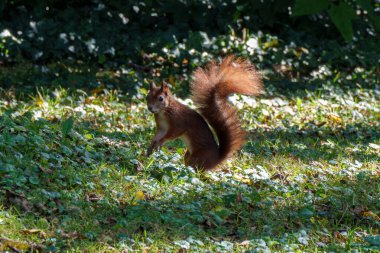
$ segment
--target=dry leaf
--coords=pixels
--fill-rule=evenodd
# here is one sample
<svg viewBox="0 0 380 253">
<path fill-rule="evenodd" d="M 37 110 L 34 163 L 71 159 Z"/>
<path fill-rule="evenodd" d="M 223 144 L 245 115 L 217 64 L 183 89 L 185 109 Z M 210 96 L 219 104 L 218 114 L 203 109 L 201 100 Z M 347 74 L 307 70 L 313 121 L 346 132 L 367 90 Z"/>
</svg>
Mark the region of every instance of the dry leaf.
<svg viewBox="0 0 380 253">
<path fill-rule="evenodd" d="M 102 198 L 98 196 L 97 197 L 96 193 L 88 193 L 90 194 L 86 195 L 86 201 L 91 202 L 96 202 L 100 200 Z"/>
<path fill-rule="evenodd" d="M 82 239 L 85 237 L 83 236 L 76 231 L 72 231 L 74 232 L 67 232 L 69 233 L 62 232 L 61 235 L 63 238 L 71 239 L 75 240 L 76 239 Z"/>
<path fill-rule="evenodd" d="M 39 229 L 23 229 L 25 230 L 21 230 L 20 233 L 30 235 L 38 235 L 38 237 L 42 238 L 46 238 L 47 236 L 45 232 Z"/>
<path fill-rule="evenodd" d="M 31 247 L 31 245 L 27 243 L 8 239 L 6 238 L 0 238 L 0 252 L 5 252 L 10 249 L 11 250 L 15 252 L 20 252 L 29 250 Z"/>
<path fill-rule="evenodd" d="M 250 241 L 248 240 L 246 240 L 242 242 L 238 245 L 242 246 L 246 246 L 250 245 Z"/>
<path fill-rule="evenodd" d="M 132 205 L 137 205 L 139 200 L 145 200 L 145 195 L 143 191 L 139 190 L 140 191 L 137 191 L 133 200 Z"/>
<path fill-rule="evenodd" d="M 39 168 L 42 172 L 46 173 L 50 173 L 49 174 L 53 172 L 51 169 L 43 167 L 44 166 L 39 166 Z"/>
<path fill-rule="evenodd" d="M 139 190 L 141 191 L 137 191 L 136 194 L 135 199 L 138 200 L 144 200 L 145 198 L 145 193 L 144 195 L 143 191 Z"/>
<path fill-rule="evenodd" d="M 251 179 L 243 177 L 242 175 L 236 174 L 235 176 L 234 174 L 234 179 L 241 182 L 246 184 L 248 185 L 252 185 L 252 183 L 253 183 Z"/>
<path fill-rule="evenodd" d="M 327 116 L 330 121 L 335 124 L 341 124 L 343 122 L 342 118 L 341 118 L 338 116 L 334 114 L 328 114 Z"/>
<path fill-rule="evenodd" d="M 175 84 L 175 79 L 173 75 L 170 75 L 168 81 L 170 84 L 174 86 Z"/>
<path fill-rule="evenodd" d="M 91 90 L 92 95 L 93 94 L 97 94 L 102 93 L 105 87 L 103 84 L 102 85 Z"/>
<path fill-rule="evenodd" d="M 380 217 L 371 211 L 366 211 L 362 213 L 362 216 L 365 217 L 370 217 L 377 221 L 380 221 Z"/>
</svg>

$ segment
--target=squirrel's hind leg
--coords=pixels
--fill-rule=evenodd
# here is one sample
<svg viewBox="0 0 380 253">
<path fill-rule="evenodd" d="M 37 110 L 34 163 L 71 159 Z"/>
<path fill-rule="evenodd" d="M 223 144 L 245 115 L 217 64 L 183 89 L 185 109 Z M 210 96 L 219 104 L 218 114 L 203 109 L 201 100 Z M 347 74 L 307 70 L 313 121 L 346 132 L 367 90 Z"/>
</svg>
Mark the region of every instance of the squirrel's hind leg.
<svg viewBox="0 0 380 253">
<path fill-rule="evenodd" d="M 202 154 L 191 154 L 188 149 L 188 151 L 186 151 L 184 159 L 185 159 L 185 165 L 187 166 L 191 166 L 197 170 L 208 170 L 212 169 L 218 164 L 218 160 L 219 154 L 216 152 L 211 151 L 207 152 L 203 152 Z"/>
<path fill-rule="evenodd" d="M 184 162 L 186 166 L 191 166 L 190 161 L 190 159 L 191 155 L 189 150 L 187 150 L 184 157 Z"/>
<path fill-rule="evenodd" d="M 186 166 L 190 166 L 197 170 L 202 169 L 202 165 L 201 167 L 200 164 L 197 158 L 196 160 L 194 156 L 193 157 L 189 150 L 187 150 L 184 157 L 184 161 Z"/>
</svg>

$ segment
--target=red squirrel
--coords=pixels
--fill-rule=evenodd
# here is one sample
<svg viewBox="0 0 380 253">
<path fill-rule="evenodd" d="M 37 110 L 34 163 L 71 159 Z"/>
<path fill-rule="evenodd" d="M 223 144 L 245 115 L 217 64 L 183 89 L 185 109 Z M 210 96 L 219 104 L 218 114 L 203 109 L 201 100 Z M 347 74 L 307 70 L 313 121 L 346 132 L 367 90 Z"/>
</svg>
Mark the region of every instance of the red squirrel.
<svg viewBox="0 0 380 253">
<path fill-rule="evenodd" d="M 198 111 L 196 111 L 181 103 L 172 96 L 167 83 L 163 82 L 161 88 L 151 84 L 147 99 L 148 108 L 154 115 L 157 127 L 157 131 L 147 151 L 148 157 L 154 149 L 159 148 L 167 141 L 179 138 L 183 140 L 188 148 L 185 154 L 185 164 L 198 169 L 211 170 L 230 157 L 241 148 L 245 140 L 245 131 L 241 128 L 236 109 L 231 106 L 227 99 L 230 94 L 237 93 L 247 95 L 259 95 L 263 88 L 262 82 L 257 72 L 251 63 L 247 60 L 233 56 L 228 56 L 219 63 L 214 61 L 209 62 L 206 67 L 196 69 L 193 75 L 191 86 L 192 99 Z M 209 126 L 209 124 L 217 135 L 217 142 Z"/>
</svg>

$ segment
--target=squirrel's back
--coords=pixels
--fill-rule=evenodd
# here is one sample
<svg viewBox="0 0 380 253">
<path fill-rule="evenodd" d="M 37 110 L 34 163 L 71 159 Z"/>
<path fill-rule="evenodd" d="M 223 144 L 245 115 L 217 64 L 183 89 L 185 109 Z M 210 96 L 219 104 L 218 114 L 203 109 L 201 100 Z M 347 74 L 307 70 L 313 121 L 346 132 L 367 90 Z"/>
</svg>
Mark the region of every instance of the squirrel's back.
<svg viewBox="0 0 380 253">
<path fill-rule="evenodd" d="M 244 143 L 245 139 L 245 131 L 241 129 L 240 123 L 238 119 L 236 109 L 231 106 L 227 99 L 230 94 L 237 93 L 247 95 L 259 95 L 263 88 L 261 80 L 258 73 L 250 62 L 241 58 L 237 58 L 233 56 L 228 56 L 219 63 L 212 61 L 204 68 L 198 68 L 194 73 L 191 88 L 192 98 L 199 111 L 211 126 L 214 130 L 217 136 L 219 144 L 219 158 L 214 166 L 233 155 L 235 151 L 239 150 Z"/>
</svg>

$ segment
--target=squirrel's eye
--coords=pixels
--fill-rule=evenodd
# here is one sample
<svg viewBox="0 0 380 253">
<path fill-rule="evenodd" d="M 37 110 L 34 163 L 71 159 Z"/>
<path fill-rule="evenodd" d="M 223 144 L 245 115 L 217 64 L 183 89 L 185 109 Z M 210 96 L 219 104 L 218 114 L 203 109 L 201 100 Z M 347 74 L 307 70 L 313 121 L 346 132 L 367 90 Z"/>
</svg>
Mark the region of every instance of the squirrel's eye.
<svg viewBox="0 0 380 253">
<path fill-rule="evenodd" d="M 163 96 L 160 96 L 159 99 L 160 102 L 163 102 L 164 98 Z"/>
</svg>

